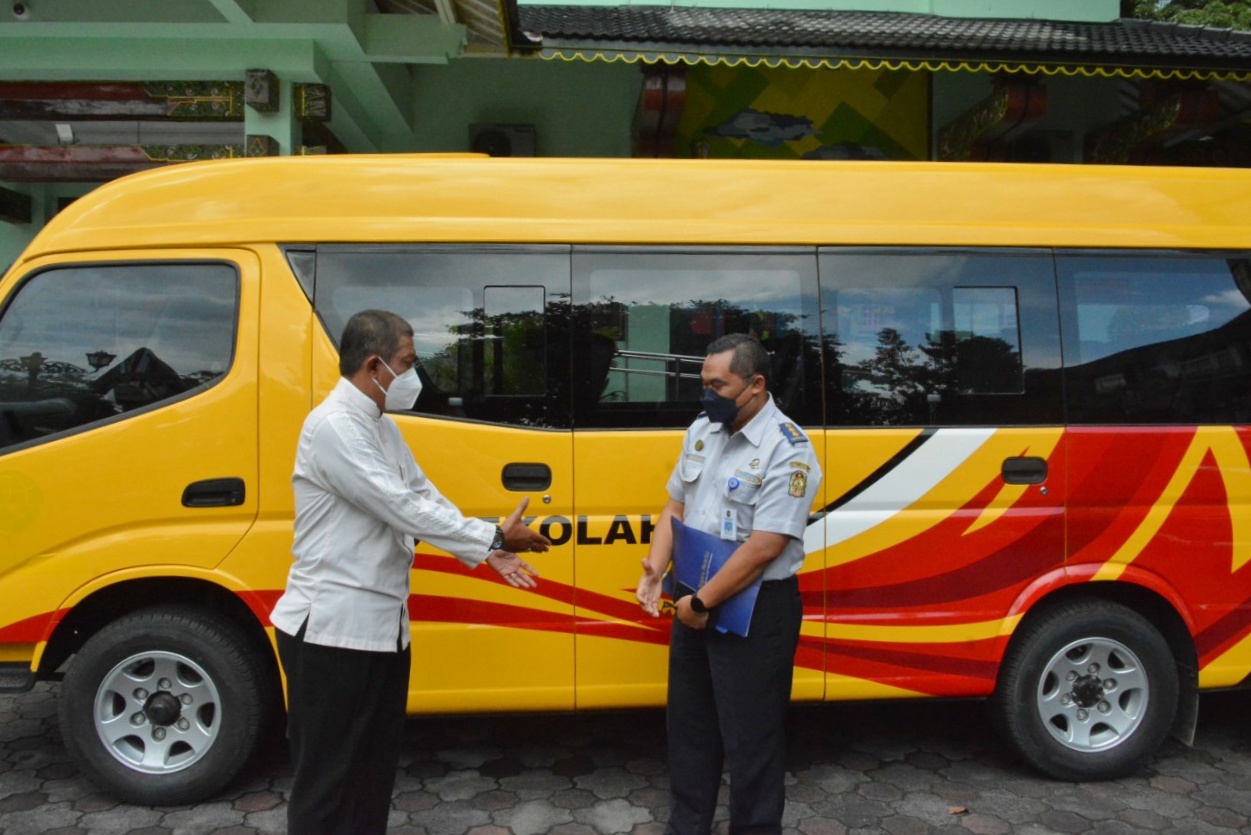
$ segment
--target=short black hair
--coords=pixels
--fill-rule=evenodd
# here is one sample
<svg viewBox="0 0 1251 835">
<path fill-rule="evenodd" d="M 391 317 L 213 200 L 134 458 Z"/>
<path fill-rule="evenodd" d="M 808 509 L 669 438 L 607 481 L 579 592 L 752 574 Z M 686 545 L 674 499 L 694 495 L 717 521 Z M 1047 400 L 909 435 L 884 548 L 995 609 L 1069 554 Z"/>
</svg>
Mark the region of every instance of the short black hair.
<svg viewBox="0 0 1251 835">
<path fill-rule="evenodd" d="M 394 313 L 380 310 L 364 310 L 354 314 L 348 321 L 341 336 L 339 369 L 342 376 L 349 377 L 358 372 L 369 357 L 376 355 L 388 361 L 399 351 L 402 338 L 413 336 L 413 329 L 406 320 Z"/>
<path fill-rule="evenodd" d="M 734 352 L 730 365 L 730 371 L 746 380 L 758 375 L 765 380 L 767 389 L 771 368 L 770 355 L 758 338 L 749 334 L 733 333 L 720 337 L 709 344 L 706 353 L 709 356 L 731 350 Z"/>
</svg>

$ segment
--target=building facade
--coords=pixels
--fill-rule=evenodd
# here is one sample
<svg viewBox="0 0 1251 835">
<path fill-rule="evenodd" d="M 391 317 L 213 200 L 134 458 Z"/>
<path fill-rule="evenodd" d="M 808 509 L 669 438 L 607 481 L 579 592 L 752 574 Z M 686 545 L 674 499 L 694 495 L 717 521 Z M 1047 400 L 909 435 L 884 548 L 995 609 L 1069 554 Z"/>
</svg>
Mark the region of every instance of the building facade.
<svg viewBox="0 0 1251 835">
<path fill-rule="evenodd" d="M 517 0 L 140 0 L 111 4 L 31 0 L 11 4 L 0 19 L 0 266 L 6 265 L 65 202 L 116 176 L 144 168 L 223 156 L 340 153 L 480 152 L 521 155 L 921 159 L 1248 165 L 1247 119 L 1251 111 L 1251 34 L 1119 19 L 1116 0 L 718 0 L 716 9 L 697 2 L 611 4 Z"/>
</svg>

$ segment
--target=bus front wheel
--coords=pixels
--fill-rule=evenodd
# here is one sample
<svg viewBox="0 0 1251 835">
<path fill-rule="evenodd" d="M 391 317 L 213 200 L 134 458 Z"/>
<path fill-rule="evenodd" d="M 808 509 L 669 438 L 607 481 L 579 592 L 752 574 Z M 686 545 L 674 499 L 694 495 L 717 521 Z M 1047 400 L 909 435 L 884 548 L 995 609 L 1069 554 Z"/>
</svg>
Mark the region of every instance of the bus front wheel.
<svg viewBox="0 0 1251 835">
<path fill-rule="evenodd" d="M 121 799 L 142 805 L 174 805 L 198 801 L 218 791 L 244 767 L 260 736 L 265 705 L 264 666 L 255 648 L 236 624 L 207 610 L 155 606 L 117 619 L 92 636 L 74 657 L 65 676 L 59 706 L 62 736 L 72 758 L 87 777 Z"/>
<path fill-rule="evenodd" d="M 1024 623 L 1014 637 L 1002 665 L 992 705 L 995 723 L 1003 739 L 1034 767 L 1053 778 L 1078 781 L 1110 779 L 1134 772 L 1152 756 L 1170 729 L 1178 705 L 1179 678 L 1176 664 L 1168 643 L 1150 621 L 1127 607 L 1097 599 L 1068 602 Z"/>
</svg>

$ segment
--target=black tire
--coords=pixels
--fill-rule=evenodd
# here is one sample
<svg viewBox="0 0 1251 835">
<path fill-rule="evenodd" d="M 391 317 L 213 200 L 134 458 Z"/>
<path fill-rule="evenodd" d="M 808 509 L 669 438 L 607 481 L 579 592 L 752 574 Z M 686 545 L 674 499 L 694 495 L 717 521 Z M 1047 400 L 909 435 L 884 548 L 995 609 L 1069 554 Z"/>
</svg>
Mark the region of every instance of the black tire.
<svg viewBox="0 0 1251 835">
<path fill-rule="evenodd" d="M 209 610 L 154 606 L 117 619 L 91 637 L 72 660 L 64 680 L 59 705 L 61 734 L 74 762 L 89 779 L 120 799 L 143 805 L 175 805 L 196 802 L 214 794 L 239 773 L 252 754 L 259 739 L 268 698 L 265 688 L 270 677 L 257 649 L 239 626 Z"/>
<path fill-rule="evenodd" d="M 1179 677 L 1174 656 L 1162 635 L 1146 618 L 1123 606 L 1095 599 L 1065 603 L 1026 621 L 1013 638 L 1003 664 L 992 703 L 992 713 L 999 735 L 1026 761 L 1049 777 L 1073 781 L 1112 779 L 1135 772 L 1153 755 L 1171 728 L 1178 705 Z"/>
</svg>

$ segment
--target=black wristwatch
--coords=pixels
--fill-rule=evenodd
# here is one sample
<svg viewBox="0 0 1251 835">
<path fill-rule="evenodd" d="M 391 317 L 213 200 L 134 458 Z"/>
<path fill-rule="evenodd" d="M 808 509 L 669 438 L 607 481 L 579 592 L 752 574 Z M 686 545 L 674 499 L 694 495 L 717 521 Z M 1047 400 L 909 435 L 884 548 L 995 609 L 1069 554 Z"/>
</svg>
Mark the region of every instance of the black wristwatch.
<svg viewBox="0 0 1251 835">
<path fill-rule="evenodd" d="M 505 543 L 505 536 L 501 527 L 497 525 L 495 528 L 495 535 L 489 548 L 489 554 L 502 549 Z"/>
<path fill-rule="evenodd" d="M 700 615 L 704 615 L 708 613 L 709 609 L 699 597 L 698 595 L 692 595 L 690 599 L 690 607 L 693 612 Z"/>
</svg>

